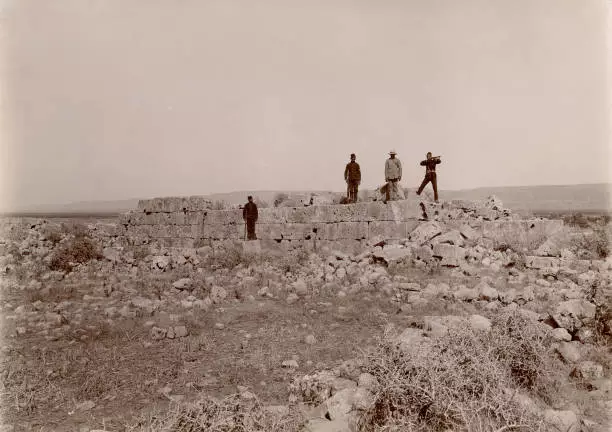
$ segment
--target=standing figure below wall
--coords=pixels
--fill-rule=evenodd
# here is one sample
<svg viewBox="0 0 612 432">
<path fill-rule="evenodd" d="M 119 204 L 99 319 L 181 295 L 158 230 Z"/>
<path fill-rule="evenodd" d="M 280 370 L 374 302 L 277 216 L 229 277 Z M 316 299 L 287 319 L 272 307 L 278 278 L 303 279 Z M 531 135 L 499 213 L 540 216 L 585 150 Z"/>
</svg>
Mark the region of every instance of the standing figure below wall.
<svg viewBox="0 0 612 432">
<path fill-rule="evenodd" d="M 344 174 L 344 177 L 347 184 L 347 203 L 353 203 L 357 202 L 358 196 L 358 187 L 360 183 L 361 179 L 361 175 L 360 168 L 359 164 L 355 162 L 356 158 L 356 154 L 351 154 L 350 157 L 351 160 L 346 166 Z"/>
<path fill-rule="evenodd" d="M 245 222 L 246 228 L 246 236 L 248 240 L 255 240 L 257 239 L 255 231 L 255 228 L 258 217 L 258 210 L 257 205 L 253 201 L 253 197 L 248 195 L 248 203 L 244 206 L 243 211 L 243 218 Z"/>
</svg>

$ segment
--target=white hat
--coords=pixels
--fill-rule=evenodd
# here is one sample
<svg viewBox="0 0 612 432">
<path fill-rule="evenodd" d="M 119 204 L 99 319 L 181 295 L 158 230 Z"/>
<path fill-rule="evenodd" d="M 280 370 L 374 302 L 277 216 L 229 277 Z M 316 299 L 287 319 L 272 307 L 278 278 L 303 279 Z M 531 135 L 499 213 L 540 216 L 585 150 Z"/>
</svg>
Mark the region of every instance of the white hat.
<svg viewBox="0 0 612 432">
<path fill-rule="evenodd" d="M 397 154 L 395 150 L 393 149 L 388 153 L 391 154 Z"/>
</svg>

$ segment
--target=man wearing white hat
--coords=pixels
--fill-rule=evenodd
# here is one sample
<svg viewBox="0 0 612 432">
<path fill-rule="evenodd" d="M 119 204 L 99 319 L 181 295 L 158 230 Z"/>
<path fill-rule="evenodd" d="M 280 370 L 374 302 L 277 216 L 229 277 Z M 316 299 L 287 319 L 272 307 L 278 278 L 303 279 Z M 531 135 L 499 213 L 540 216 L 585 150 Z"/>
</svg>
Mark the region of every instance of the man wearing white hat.
<svg viewBox="0 0 612 432">
<path fill-rule="evenodd" d="M 386 160 L 385 167 L 385 181 L 387 182 L 386 195 L 386 201 L 395 200 L 399 199 L 399 181 L 401 181 L 402 173 L 402 166 L 400 160 L 396 158 L 396 154 L 395 150 L 391 150 L 389 154 L 390 154 L 390 158 Z"/>
</svg>

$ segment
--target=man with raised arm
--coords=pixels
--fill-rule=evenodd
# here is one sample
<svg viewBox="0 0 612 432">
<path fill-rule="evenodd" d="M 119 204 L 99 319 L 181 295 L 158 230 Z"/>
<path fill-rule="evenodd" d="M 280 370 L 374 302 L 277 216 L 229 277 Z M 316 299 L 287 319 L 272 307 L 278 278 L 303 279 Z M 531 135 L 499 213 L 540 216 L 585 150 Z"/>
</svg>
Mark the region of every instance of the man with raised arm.
<svg viewBox="0 0 612 432">
<path fill-rule="evenodd" d="M 420 165 L 426 167 L 425 177 L 418 190 L 416 195 L 420 195 L 427 184 L 431 181 L 434 192 L 434 200 L 438 202 L 437 178 L 436 169 L 436 165 L 441 163 L 440 156 L 432 157 L 432 153 L 428 152 L 426 155 L 427 159 L 420 162 Z"/>
</svg>

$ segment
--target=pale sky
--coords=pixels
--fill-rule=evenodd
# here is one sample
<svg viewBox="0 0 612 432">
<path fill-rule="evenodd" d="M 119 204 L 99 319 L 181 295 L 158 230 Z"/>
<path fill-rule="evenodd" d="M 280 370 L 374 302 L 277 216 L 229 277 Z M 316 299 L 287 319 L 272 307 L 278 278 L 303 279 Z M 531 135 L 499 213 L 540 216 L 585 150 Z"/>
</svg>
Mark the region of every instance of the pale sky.
<svg viewBox="0 0 612 432">
<path fill-rule="evenodd" d="M 372 188 L 384 182 L 384 163 L 390 149 L 395 148 L 404 167 L 403 187 L 418 187 L 424 173 L 418 162 L 430 151 L 443 157 L 438 176 L 440 189 L 611 182 L 609 137 L 610 131 L 606 62 L 606 22 L 610 19 L 605 0 L 14 0 L 0 0 L 0 208 L 7 209 L 29 205 L 176 195 L 194 195 L 241 190 L 345 190 L 343 171 L 351 152 L 355 152 L 363 174 L 362 188 Z"/>
</svg>

